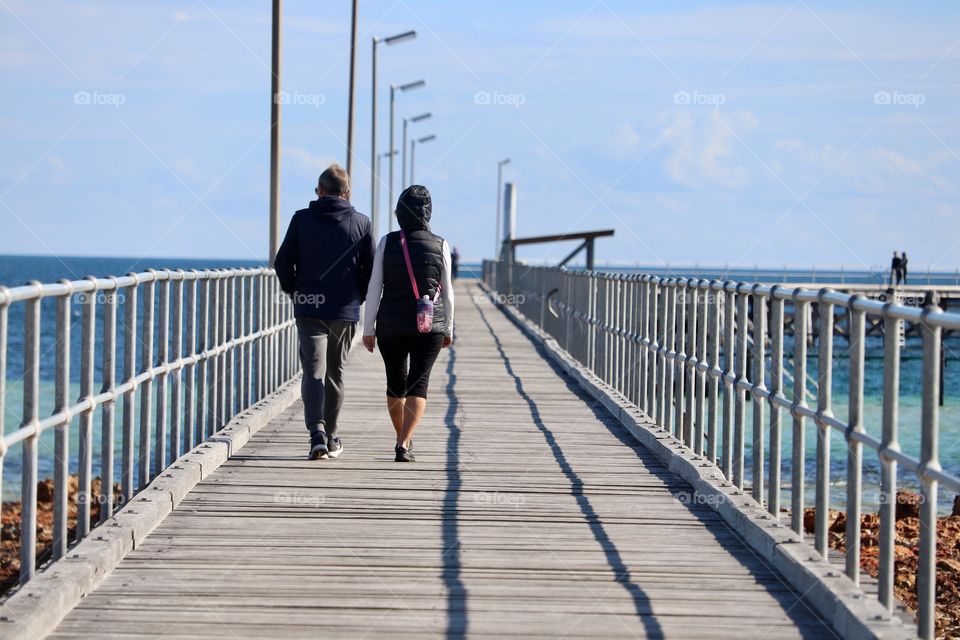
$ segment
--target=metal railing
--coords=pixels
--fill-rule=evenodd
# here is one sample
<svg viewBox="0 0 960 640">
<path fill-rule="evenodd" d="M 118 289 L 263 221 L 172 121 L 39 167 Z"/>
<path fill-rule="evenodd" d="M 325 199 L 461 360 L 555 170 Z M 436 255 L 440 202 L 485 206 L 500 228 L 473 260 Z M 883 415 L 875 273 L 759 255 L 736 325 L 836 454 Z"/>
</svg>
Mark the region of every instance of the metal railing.
<svg viewBox="0 0 960 640">
<path fill-rule="evenodd" d="M 274 272 L 265 268 L 160 271 L 46 284 L 34 282 L 15 288 L 0 287 L 0 480 L 4 464 L 20 446 L 20 471 L 20 584 L 32 579 L 37 566 L 38 471 L 47 454 L 51 457 L 54 488 L 52 560 L 64 556 L 70 545 L 68 478 L 72 467 L 77 472 L 75 543 L 91 533 L 92 507 L 98 506 L 100 524 L 180 456 L 221 429 L 235 415 L 275 390 L 297 372 L 295 325 L 289 297 L 281 294 Z M 3 423 L 7 396 L 8 350 L 22 350 L 22 412 L 19 426 L 6 433 Z M 53 448 L 41 457 L 41 437 L 51 429 L 55 432 Z M 10 321 L 22 317 L 23 329 L 8 346 Z M 54 300 L 53 318 L 43 313 L 44 300 Z M 95 442 L 95 412 L 100 414 L 99 443 Z M 96 472 L 101 480 L 98 496 L 92 489 Z M 40 404 L 52 404 L 52 412 L 43 416 Z M 80 330 L 79 351 L 71 335 Z M 114 481 L 119 476 L 119 496 L 114 496 Z M 75 438 L 79 449 L 70 452 L 71 437 Z M 117 439 L 118 403 L 121 409 Z"/>
<path fill-rule="evenodd" d="M 792 421 L 792 442 L 789 451 L 790 526 L 800 537 L 804 535 L 806 421 L 816 426 L 814 547 L 827 558 L 830 496 L 831 430 L 842 434 L 846 444 L 846 576 L 859 585 L 864 446 L 877 455 L 880 471 L 879 600 L 892 612 L 894 601 L 897 470 L 915 474 L 921 489 L 918 577 L 918 626 L 921 637 L 934 637 L 938 487 L 960 493 L 960 478 L 941 469 L 938 450 L 942 331 L 960 328 L 960 314 L 944 313 L 936 306 L 921 308 L 893 305 L 831 291 L 646 275 L 581 272 L 487 261 L 482 269 L 485 283 L 558 342 L 563 349 L 697 454 L 715 463 L 727 480 L 744 490 L 746 464 L 750 464 L 752 497 L 765 507 L 776 522 L 781 518 L 782 466 L 781 453 L 785 410 Z M 809 305 L 819 305 L 820 336 L 833 336 L 835 312 L 849 313 L 849 399 L 846 417 L 835 415 L 832 394 L 834 368 L 833 339 L 818 339 L 815 400 L 808 404 L 807 340 L 794 338 L 791 355 L 784 351 L 784 314 L 788 304 L 793 312 L 796 336 L 805 336 Z M 904 322 L 919 326 L 922 343 L 921 441 L 919 458 L 902 452 L 898 438 L 901 353 L 900 331 Z M 868 315 L 881 318 L 884 331 L 883 357 L 881 438 L 867 434 L 864 416 L 865 326 Z M 746 418 L 752 404 L 751 459 L 745 457 Z M 793 389 L 784 386 L 784 369 L 791 356 L 793 361 Z"/>
</svg>

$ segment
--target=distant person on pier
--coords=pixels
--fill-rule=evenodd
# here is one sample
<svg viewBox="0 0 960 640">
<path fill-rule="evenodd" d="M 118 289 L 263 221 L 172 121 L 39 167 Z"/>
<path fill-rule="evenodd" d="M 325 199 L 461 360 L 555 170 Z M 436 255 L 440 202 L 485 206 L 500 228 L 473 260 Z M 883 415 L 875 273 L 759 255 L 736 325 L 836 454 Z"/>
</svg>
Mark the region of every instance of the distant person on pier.
<svg viewBox="0 0 960 640">
<path fill-rule="evenodd" d="M 890 286 L 893 287 L 901 283 L 900 282 L 902 277 L 902 260 L 898 252 L 894 251 L 890 269 Z"/>
<path fill-rule="evenodd" d="M 432 204 L 430 192 L 425 186 L 411 185 L 400 195 L 395 211 L 400 230 L 384 236 L 377 245 L 364 320 L 363 344 L 370 353 L 378 346 L 385 366 L 387 383 L 386 393 L 388 410 L 396 435 L 395 462 L 413 462 L 412 437 L 425 411 L 430 373 L 441 349 L 453 344 L 454 308 L 452 259 L 449 245 L 443 238 L 432 233 L 430 227 Z"/>
<path fill-rule="evenodd" d="M 372 271 L 375 246 L 370 219 L 356 211 L 350 203 L 350 177 L 340 165 L 333 164 L 320 175 L 315 192 L 318 197 L 308 207 L 295 212 L 275 260 L 275 267 L 282 291 L 292 296 L 298 332 L 300 358 L 303 371 L 301 386 L 305 422 L 310 435 L 309 459 L 336 458 L 343 452 L 343 446 L 338 431 L 338 420 L 344 397 L 343 372 L 359 319 L 360 307 L 365 298 Z"/>
<path fill-rule="evenodd" d="M 451 255 L 452 275 L 455 281 L 459 276 L 459 270 L 460 256 L 457 248 L 453 247 Z"/>
<path fill-rule="evenodd" d="M 906 252 L 903 252 L 901 259 L 901 280 L 903 285 L 907 284 L 907 280 L 908 260 Z"/>
</svg>

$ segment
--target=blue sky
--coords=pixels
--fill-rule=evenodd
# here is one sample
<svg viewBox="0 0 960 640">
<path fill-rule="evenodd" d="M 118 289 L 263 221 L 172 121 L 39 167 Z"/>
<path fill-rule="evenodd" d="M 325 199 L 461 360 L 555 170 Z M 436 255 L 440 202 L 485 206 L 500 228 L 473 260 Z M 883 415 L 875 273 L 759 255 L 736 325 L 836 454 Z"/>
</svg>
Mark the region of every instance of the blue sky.
<svg viewBox="0 0 960 640">
<path fill-rule="evenodd" d="M 369 212 L 370 38 L 416 28 L 417 40 L 381 50 L 379 146 L 386 148 L 388 84 L 424 79 L 428 86 L 399 97 L 398 117 L 431 111 L 434 119 L 413 125 L 417 135 L 437 134 L 437 140 L 417 149 L 417 179 L 434 191 L 436 231 L 449 239 L 468 260 L 493 253 L 497 160 L 510 156 L 505 176 L 518 184 L 518 236 L 611 227 L 617 235 L 597 245 L 600 261 L 649 264 L 840 265 L 857 268 L 886 264 L 893 249 L 908 250 L 913 268 L 955 268 L 960 262 L 960 126 L 960 5 L 949 2 L 635 2 L 611 0 L 446 2 L 419 0 L 361 0 L 354 205 Z M 269 1 L 205 0 L 158 2 L 64 2 L 0 0 L 0 230 L 0 253 L 265 258 L 267 247 L 269 140 Z M 308 201 L 321 168 L 345 155 L 350 2 L 285 1 L 283 86 L 295 103 L 284 106 L 281 204 L 285 222 Z M 569 245 L 526 248 L 522 258 L 554 260 L 569 252 Z"/>
</svg>

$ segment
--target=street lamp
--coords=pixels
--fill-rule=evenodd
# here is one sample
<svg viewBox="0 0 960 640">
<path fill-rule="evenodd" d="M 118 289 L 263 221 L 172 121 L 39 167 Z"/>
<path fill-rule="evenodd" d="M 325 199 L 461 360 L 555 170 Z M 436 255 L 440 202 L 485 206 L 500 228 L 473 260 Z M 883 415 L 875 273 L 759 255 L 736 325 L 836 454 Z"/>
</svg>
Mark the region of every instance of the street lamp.
<svg viewBox="0 0 960 640">
<path fill-rule="evenodd" d="M 377 233 L 376 201 L 377 177 L 373 170 L 377 156 L 376 146 L 377 114 L 377 46 L 381 43 L 390 46 L 416 38 L 416 31 L 412 30 L 384 38 L 372 38 L 372 105 L 371 110 L 372 114 L 371 133 L 371 215 L 374 234 Z"/>
<path fill-rule="evenodd" d="M 411 156 L 410 173 L 410 185 L 414 184 L 415 153 L 415 145 L 418 143 L 422 144 L 436 139 L 436 135 L 432 134 L 418 139 L 411 140 L 410 151 Z"/>
<path fill-rule="evenodd" d="M 496 218 L 495 239 L 495 246 L 494 259 L 498 261 L 500 250 L 500 233 L 502 210 L 502 167 L 510 163 L 510 157 L 498 162 L 498 177 L 497 200 Z"/>
<path fill-rule="evenodd" d="M 395 149 L 395 96 L 397 91 L 404 92 L 422 87 L 426 84 L 424 80 L 419 80 L 401 85 L 391 85 L 390 90 L 390 148 L 388 188 L 388 193 L 389 201 L 392 202 L 393 198 L 394 172 L 394 159 L 393 152 Z M 392 217 L 390 217 L 389 228 L 392 232 Z"/>
<path fill-rule="evenodd" d="M 407 128 L 409 122 L 417 122 L 431 118 L 432 114 L 428 112 L 409 118 L 403 118 L 403 139 L 401 147 L 402 153 L 401 188 L 404 188 L 412 183 L 412 178 L 409 183 L 407 180 L 406 159 L 407 137 Z"/>
<path fill-rule="evenodd" d="M 381 189 L 381 184 L 380 177 L 381 173 L 380 169 L 381 165 L 381 159 L 387 157 L 392 154 L 389 152 L 383 152 L 385 153 L 378 154 L 375 165 L 375 174 L 376 184 L 374 192 L 375 196 L 374 201 L 374 207 L 372 215 L 376 215 L 376 213 L 379 208 L 379 197 Z M 393 155 L 396 155 L 397 151 L 393 151 Z M 389 208 L 388 210 L 388 217 L 389 215 Z"/>
<path fill-rule="evenodd" d="M 282 0 L 273 0 L 272 13 L 271 46 L 271 120 L 270 165 L 269 220 L 269 246 L 268 263 L 272 268 L 280 245 L 279 188 L 280 170 L 280 122 L 281 110 L 280 106 L 281 41 Z"/>
</svg>

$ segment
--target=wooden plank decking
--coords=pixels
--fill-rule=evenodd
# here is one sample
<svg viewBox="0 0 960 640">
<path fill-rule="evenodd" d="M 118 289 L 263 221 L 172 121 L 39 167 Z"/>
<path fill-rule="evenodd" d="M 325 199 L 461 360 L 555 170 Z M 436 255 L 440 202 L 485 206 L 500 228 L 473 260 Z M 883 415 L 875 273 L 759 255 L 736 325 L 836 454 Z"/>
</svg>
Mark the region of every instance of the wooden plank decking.
<svg viewBox="0 0 960 640">
<path fill-rule="evenodd" d="M 306 461 L 307 439 L 298 404 L 259 432 L 238 454 L 196 488 L 138 549 L 64 620 L 53 637 L 421 637 L 499 636 L 578 637 L 834 637 L 828 626 L 707 507 L 683 505 L 674 494 L 687 488 L 606 414 L 553 369 L 527 338 L 470 284 L 458 285 L 458 341 L 435 366 L 427 415 L 414 440 L 418 463 L 392 463 L 393 435 L 383 403 L 384 378 L 380 358 L 359 348 L 352 352 L 342 430 L 346 453 L 338 461 Z"/>
</svg>

